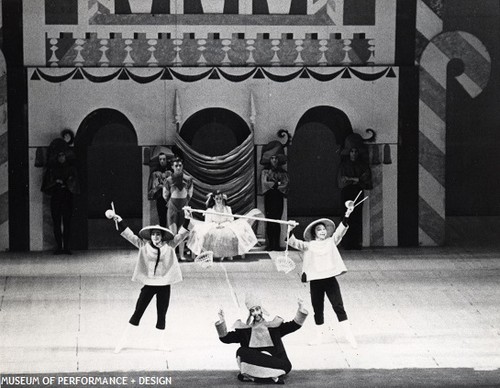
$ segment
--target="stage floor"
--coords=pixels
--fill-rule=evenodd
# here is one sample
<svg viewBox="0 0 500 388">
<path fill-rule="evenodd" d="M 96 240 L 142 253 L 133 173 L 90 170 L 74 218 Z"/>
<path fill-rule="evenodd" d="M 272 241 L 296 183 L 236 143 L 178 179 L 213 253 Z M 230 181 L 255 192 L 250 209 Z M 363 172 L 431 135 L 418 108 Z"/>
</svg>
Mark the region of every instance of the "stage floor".
<svg viewBox="0 0 500 388">
<path fill-rule="evenodd" d="M 332 328 L 329 343 L 317 346 L 306 345 L 313 334 L 314 323 L 307 286 L 299 281 L 298 268 L 288 274 L 276 271 L 273 261 L 281 252 L 271 252 L 271 258 L 248 255 L 246 260 L 216 262 L 210 269 L 203 269 L 193 263 L 181 263 L 184 281 L 173 287 L 170 307 L 167 317 L 167 337 L 172 350 L 168 352 L 156 350 L 159 333 L 155 328 L 155 307 L 153 301 L 126 349 L 116 355 L 113 349 L 132 312 L 141 286 L 130 280 L 136 257 L 135 250 L 75 252 L 72 256 L 54 256 L 49 253 L 0 253 L 0 373 L 9 374 L 159 371 L 210 371 L 207 376 L 218 370 L 236 372 L 235 353 L 237 345 L 222 344 L 218 339 L 214 325 L 219 307 L 223 307 L 229 324 L 239 318 L 246 319 L 244 304 L 245 293 L 251 291 L 261 296 L 265 307 L 272 316 L 279 315 L 286 320 L 294 318 L 297 297 L 303 298 L 311 314 L 302 329 L 284 338 L 286 349 L 294 368 L 287 383 L 299 378 L 301 370 L 316 371 L 394 370 L 399 369 L 500 371 L 500 251 L 496 248 L 463 248 L 389 248 L 342 252 L 349 272 L 339 277 L 346 310 L 359 346 L 355 350 L 345 341 L 330 307 L 326 303 L 326 320 Z M 298 263 L 298 252 L 290 252 L 290 256 Z"/>
</svg>

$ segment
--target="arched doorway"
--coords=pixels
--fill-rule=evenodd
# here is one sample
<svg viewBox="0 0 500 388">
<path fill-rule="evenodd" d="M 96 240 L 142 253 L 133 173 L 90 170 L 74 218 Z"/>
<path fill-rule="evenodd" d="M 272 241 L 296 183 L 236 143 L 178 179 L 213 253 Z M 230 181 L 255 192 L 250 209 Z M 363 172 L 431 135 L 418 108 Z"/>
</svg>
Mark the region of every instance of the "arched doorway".
<svg viewBox="0 0 500 388">
<path fill-rule="evenodd" d="M 129 248 L 129 243 L 119 236 L 111 222 L 105 218 L 104 213 L 113 201 L 118 214 L 122 216 L 133 230 L 138 230 L 142 224 L 142 169 L 141 148 L 137 146 L 137 135 L 130 121 L 120 112 L 110 109 L 98 109 L 86 117 L 80 125 L 75 140 L 75 150 L 77 154 L 82 191 L 76 200 L 76 205 L 74 223 L 74 245 L 76 249 Z"/>
<path fill-rule="evenodd" d="M 189 206 L 205 209 L 206 194 L 217 189 L 224 191 L 228 197 L 228 204 L 235 213 L 244 213 L 255 207 L 256 198 L 255 181 L 255 163 L 253 135 L 250 127 L 241 116 L 232 111 L 222 108 L 208 108 L 199 111 L 190 116 L 181 127 L 177 142 L 184 154 L 185 170 L 195 178 L 194 194 Z"/>
<path fill-rule="evenodd" d="M 189 117 L 183 125 L 180 135 L 193 149 L 201 154 L 209 156 L 218 156 L 225 155 L 233 150 L 243 142 L 250 134 L 250 129 L 244 120 L 237 114 L 227 109 L 221 108 L 208 108 L 199 111 Z"/>
<path fill-rule="evenodd" d="M 344 209 L 340 199 L 340 191 L 337 186 L 337 173 L 340 160 L 338 149 L 342 146 L 347 135 L 352 133 L 352 127 L 346 114 L 340 110 L 329 106 L 320 106 L 308 110 L 299 121 L 294 134 L 292 143 L 288 151 L 288 166 L 290 182 L 287 208 L 288 218 L 296 220 L 300 223 L 302 229 L 313 219 L 321 217 L 338 218 Z M 296 234 L 301 235 L 302 230 L 297 230 Z"/>
</svg>

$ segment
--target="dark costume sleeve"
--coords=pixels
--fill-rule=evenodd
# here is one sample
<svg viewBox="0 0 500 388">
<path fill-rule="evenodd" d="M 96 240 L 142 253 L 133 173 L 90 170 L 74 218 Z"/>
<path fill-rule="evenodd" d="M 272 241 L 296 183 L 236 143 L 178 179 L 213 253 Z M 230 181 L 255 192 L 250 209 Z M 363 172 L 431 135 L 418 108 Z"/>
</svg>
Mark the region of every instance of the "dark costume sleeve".
<svg viewBox="0 0 500 388">
<path fill-rule="evenodd" d="M 280 327 L 280 331 L 282 337 L 293 332 L 301 328 L 304 322 L 307 317 L 308 313 L 306 310 L 302 310 L 298 309 L 295 318 L 291 321 L 283 323 Z"/>
<path fill-rule="evenodd" d="M 215 324 L 219 337 L 220 341 L 227 344 L 232 343 L 240 343 L 241 339 L 237 332 L 235 331 L 228 332 L 227 327 L 225 321 L 219 321 L 215 323 Z"/>
</svg>

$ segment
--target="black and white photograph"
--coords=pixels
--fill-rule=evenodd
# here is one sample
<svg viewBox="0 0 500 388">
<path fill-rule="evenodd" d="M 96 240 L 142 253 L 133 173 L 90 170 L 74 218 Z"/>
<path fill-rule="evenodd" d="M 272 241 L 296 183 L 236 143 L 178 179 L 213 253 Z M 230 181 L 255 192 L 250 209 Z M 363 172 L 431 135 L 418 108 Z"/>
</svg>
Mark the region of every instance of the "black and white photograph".
<svg viewBox="0 0 500 388">
<path fill-rule="evenodd" d="M 256 387 L 263 386 L 368 388 L 375 387 L 500 387 L 500 11 L 500 0 L 0 0 L 0 387 Z"/>
</svg>

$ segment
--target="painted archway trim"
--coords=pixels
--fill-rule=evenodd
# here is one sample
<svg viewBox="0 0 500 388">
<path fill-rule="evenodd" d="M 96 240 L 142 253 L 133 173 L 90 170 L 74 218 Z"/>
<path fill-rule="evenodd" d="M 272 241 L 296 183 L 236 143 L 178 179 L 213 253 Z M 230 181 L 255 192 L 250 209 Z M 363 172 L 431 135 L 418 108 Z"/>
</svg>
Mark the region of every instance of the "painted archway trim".
<svg viewBox="0 0 500 388">
<path fill-rule="evenodd" d="M 259 79 L 268 79 L 272 81 L 281 83 L 290 81 L 298 77 L 303 78 L 312 78 L 318 81 L 323 82 L 331 81 L 339 76 L 344 79 L 349 79 L 354 77 L 363 81 L 370 82 L 384 77 L 391 78 L 396 77 L 395 73 L 391 67 L 386 67 L 382 70 L 375 73 L 347 67 L 338 68 L 334 68 L 331 73 L 318 72 L 306 67 L 300 68 L 289 74 L 277 74 L 268 69 L 262 68 L 253 68 L 242 74 L 234 74 L 229 71 L 225 71 L 219 68 L 212 68 L 197 74 L 192 74 L 192 70 L 184 70 L 181 68 L 174 69 L 166 67 L 153 74 L 144 75 L 140 75 L 127 68 L 99 68 L 99 72 L 105 72 L 110 71 L 110 74 L 100 75 L 95 75 L 83 68 L 71 69 L 65 74 L 59 74 L 62 69 L 36 68 L 31 77 L 32 82 L 42 80 L 52 83 L 59 83 L 64 82 L 70 79 L 75 80 L 82 80 L 86 79 L 94 83 L 103 83 L 111 81 L 115 79 L 124 80 L 132 80 L 140 84 L 144 84 L 152 82 L 158 79 L 165 80 L 171 80 L 176 79 L 183 82 L 189 83 L 199 81 L 205 79 L 220 79 L 221 77 L 232 82 L 241 82 L 250 78 Z M 57 75 L 51 74 L 52 71 L 57 71 Z"/>
<path fill-rule="evenodd" d="M 460 31 L 453 31 L 440 34 L 433 38 L 425 48 L 420 59 L 419 114 L 419 241 L 421 245 L 442 245 L 445 241 L 445 176 L 446 136 L 447 66 L 452 59 L 461 60 L 464 68 L 463 73 L 455 77 L 469 95 L 473 98 L 477 97 L 484 89 L 488 83 L 491 69 L 491 58 L 481 41 L 469 33 Z"/>
</svg>

